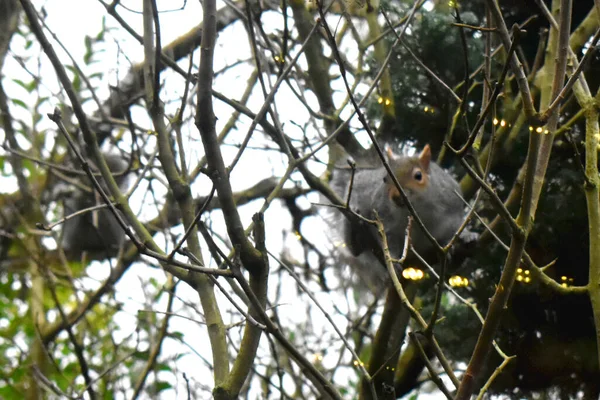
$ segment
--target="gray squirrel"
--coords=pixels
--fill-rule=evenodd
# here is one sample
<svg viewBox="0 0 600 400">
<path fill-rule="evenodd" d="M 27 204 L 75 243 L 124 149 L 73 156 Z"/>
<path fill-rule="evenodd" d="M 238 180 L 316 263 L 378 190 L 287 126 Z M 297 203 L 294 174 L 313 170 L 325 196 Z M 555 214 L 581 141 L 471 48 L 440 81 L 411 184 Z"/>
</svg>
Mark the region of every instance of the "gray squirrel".
<svg viewBox="0 0 600 400">
<path fill-rule="evenodd" d="M 459 196 L 461 192 L 460 186 L 452 176 L 433 161 L 430 148 L 427 144 L 419 155 L 411 156 L 397 156 L 388 148 L 387 161 L 415 210 L 428 230 L 442 247 L 448 244 L 462 223 L 465 215 L 464 204 Z M 369 219 L 375 219 L 375 209 L 384 225 L 391 256 L 396 259 L 401 258 L 405 240 L 405 232 L 410 214 L 398 190 L 379 161 L 379 167 L 357 165 L 349 205 L 352 210 Z M 375 227 L 353 218 L 346 218 L 341 213 L 337 213 L 344 221 L 336 221 L 335 228 L 342 236 L 351 255 L 358 258 L 358 262 L 352 262 L 360 276 L 373 288 L 389 278 L 387 272 L 374 255 L 381 251 L 380 239 Z M 420 255 L 427 259 L 432 255 L 434 247 L 414 220 L 411 230 L 411 244 Z M 334 171 L 331 187 L 345 200 L 348 195 L 351 172 L 349 168 L 338 168 Z"/>
<path fill-rule="evenodd" d="M 106 255 L 114 254 L 123 243 L 125 239 L 125 233 L 112 211 L 108 208 L 86 212 L 81 215 L 68 219 L 64 222 L 62 238 L 62 248 L 70 254 L 77 255 L 84 251 L 91 252 L 102 252 Z M 93 194 L 74 187 L 64 199 L 64 215 L 67 216 L 81 210 L 98 205 L 103 204 L 103 200 L 86 177 L 80 178 L 86 186 L 92 189 Z M 105 159 L 109 168 L 113 173 L 117 184 L 122 191 L 127 190 L 129 179 L 127 171 L 129 163 L 121 154 L 104 154 Z M 102 177 L 97 175 L 98 180 L 104 188 Z M 99 171 L 91 162 L 93 172 Z"/>
</svg>

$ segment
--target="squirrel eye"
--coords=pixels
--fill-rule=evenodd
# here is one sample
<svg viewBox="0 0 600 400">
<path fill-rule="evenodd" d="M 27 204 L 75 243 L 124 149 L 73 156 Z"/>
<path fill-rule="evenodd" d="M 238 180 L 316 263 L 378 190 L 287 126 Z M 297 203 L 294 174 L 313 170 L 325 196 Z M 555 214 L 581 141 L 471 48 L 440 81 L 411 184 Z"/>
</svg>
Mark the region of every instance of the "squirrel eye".
<svg viewBox="0 0 600 400">
<path fill-rule="evenodd" d="M 422 181 L 423 177 L 422 171 L 418 169 L 413 172 L 413 178 L 418 181 Z"/>
</svg>

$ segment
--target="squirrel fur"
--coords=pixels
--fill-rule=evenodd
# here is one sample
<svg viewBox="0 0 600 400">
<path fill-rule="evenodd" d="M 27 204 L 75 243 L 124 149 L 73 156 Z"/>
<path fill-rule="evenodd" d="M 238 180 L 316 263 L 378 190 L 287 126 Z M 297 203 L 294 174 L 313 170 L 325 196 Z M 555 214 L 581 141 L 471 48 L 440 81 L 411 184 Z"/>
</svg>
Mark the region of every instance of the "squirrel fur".
<svg viewBox="0 0 600 400">
<path fill-rule="evenodd" d="M 84 251 L 113 253 L 121 246 L 125 239 L 124 231 L 112 211 L 106 208 L 88 212 L 66 220 L 63 227 L 62 246 L 68 253 L 79 254 Z M 69 215 L 75 212 L 104 203 L 96 192 L 88 193 L 81 190 L 75 190 L 64 200 L 64 214 Z M 127 190 L 129 178 L 127 171 L 129 163 L 119 154 L 104 154 L 105 159 L 109 168 L 114 175 L 117 183 L 121 190 Z M 101 176 L 97 177 L 103 186 Z M 83 183 L 91 184 L 85 178 Z"/>
<path fill-rule="evenodd" d="M 459 184 L 450 174 L 433 161 L 430 148 L 427 144 L 419 154 L 414 156 L 398 156 L 388 150 L 387 161 L 415 210 L 428 230 L 442 247 L 449 242 L 460 226 L 465 216 L 463 202 L 459 196 L 461 192 Z M 410 213 L 392 179 L 388 177 L 386 169 L 382 166 L 356 166 L 349 206 L 355 212 L 369 219 L 375 219 L 375 210 L 383 223 L 391 256 L 396 259 L 401 257 L 403 250 L 406 230 Z M 344 220 L 334 224 L 343 237 L 349 251 L 353 257 L 358 257 L 358 273 L 365 279 L 364 269 L 375 271 L 375 281 L 387 280 L 387 271 L 380 264 L 373 254 L 381 251 L 381 244 L 376 228 L 355 218 L 351 220 L 337 213 Z M 411 244 L 420 255 L 427 259 L 433 252 L 433 246 L 417 223 L 413 221 L 411 231 Z M 352 170 L 337 168 L 334 172 L 331 186 L 343 199 L 347 199 Z M 373 276 L 365 277 L 373 283 Z"/>
</svg>

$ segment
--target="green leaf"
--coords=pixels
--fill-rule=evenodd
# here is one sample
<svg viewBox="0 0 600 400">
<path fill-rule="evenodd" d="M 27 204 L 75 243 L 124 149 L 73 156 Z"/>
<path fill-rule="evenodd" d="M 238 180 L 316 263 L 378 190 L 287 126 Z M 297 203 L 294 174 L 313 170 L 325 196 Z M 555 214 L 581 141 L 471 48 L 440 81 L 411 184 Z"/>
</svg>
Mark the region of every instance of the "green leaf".
<svg viewBox="0 0 600 400">
<path fill-rule="evenodd" d="M 13 82 L 17 84 L 23 88 L 29 93 L 33 92 L 32 91 L 38 87 L 38 80 L 34 79 L 28 83 L 18 79 L 13 79 Z"/>
<path fill-rule="evenodd" d="M 77 72 L 74 77 L 72 81 L 73 86 L 74 88 L 77 92 L 81 91 L 82 83 L 82 81 L 79 74 Z"/>
<path fill-rule="evenodd" d="M 0 398 L 5 399 L 13 399 L 24 398 L 26 393 L 22 393 L 18 391 L 15 387 L 7 385 L 7 386 L 0 387 Z"/>
<path fill-rule="evenodd" d="M 147 361 L 149 357 L 149 351 L 138 351 L 134 353 L 133 357 L 140 360 Z"/>
<path fill-rule="evenodd" d="M 170 337 L 180 341 L 183 341 L 184 335 L 182 332 L 180 332 L 174 331 L 176 332 L 171 332 L 168 334 L 169 336 Z"/>
<path fill-rule="evenodd" d="M 18 99 L 15 98 L 11 99 L 12 103 L 17 106 L 21 107 L 26 110 L 28 110 L 28 108 L 25 102 L 19 99 Z"/>
<path fill-rule="evenodd" d="M 158 363 L 157 368 L 160 371 L 171 371 L 172 369 L 168 364 L 164 363 Z"/>
<path fill-rule="evenodd" d="M 103 42 L 105 39 L 105 34 L 107 31 L 106 20 L 106 16 L 103 16 L 102 19 L 102 27 L 98 34 L 96 35 L 95 40 L 99 42 Z"/>
<path fill-rule="evenodd" d="M 162 391 L 170 389 L 173 387 L 169 382 L 163 381 L 159 381 L 154 384 L 153 387 L 155 393 L 159 393 Z"/>
<path fill-rule="evenodd" d="M 28 87 L 27 86 L 22 80 L 18 79 L 12 79 L 13 82 L 24 88 Z"/>
<path fill-rule="evenodd" d="M 86 51 L 83 58 L 86 65 L 89 65 L 91 61 L 94 54 L 93 47 L 94 41 L 91 37 L 86 35 L 84 41 Z"/>
</svg>

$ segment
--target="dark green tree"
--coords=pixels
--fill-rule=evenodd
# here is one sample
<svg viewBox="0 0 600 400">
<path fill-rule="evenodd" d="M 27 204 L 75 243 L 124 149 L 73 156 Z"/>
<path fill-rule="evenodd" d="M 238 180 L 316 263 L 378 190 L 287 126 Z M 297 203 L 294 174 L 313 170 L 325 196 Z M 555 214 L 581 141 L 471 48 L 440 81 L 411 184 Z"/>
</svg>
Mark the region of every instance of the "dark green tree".
<svg viewBox="0 0 600 400">
<path fill-rule="evenodd" d="M 235 1 L 217 10 L 215 0 L 173 6 L 150 0 L 131 10 L 119 2 L 89 1 L 99 12 L 77 15 L 99 31 L 82 37 L 64 31 L 54 18 L 66 11 L 25 0 L 0 0 L 0 171 L 0 398 L 241 398 L 397 398 L 425 394 L 462 400 L 479 391 L 481 397 L 499 394 L 516 398 L 599 398 L 600 238 L 598 87 L 600 10 L 593 0 L 505 1 L 484 0 L 453 2 L 414 0 L 372 2 Z M 479 233 L 477 243 L 436 249 L 446 269 L 395 265 L 401 280 L 378 293 L 368 293 L 343 266 L 352 262 L 324 215 L 335 211 L 321 204 L 324 198 L 344 209 L 345 203 L 328 185 L 331 169 L 348 156 L 382 165 L 373 142 L 412 151 L 429 144 L 438 160 L 458 178 L 471 213 L 468 228 Z M 87 193 L 97 205 L 79 212 L 96 218 L 110 212 L 127 236 L 124 246 L 98 251 L 64 251 L 60 228 L 68 213 L 62 205 L 75 193 Z M 124 158 L 132 182 L 126 194 L 104 161 L 106 153 Z M 189 15 L 197 16 L 196 26 L 182 28 Z"/>
</svg>

